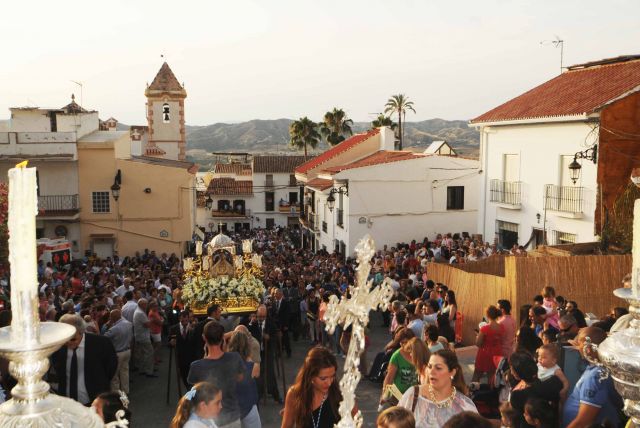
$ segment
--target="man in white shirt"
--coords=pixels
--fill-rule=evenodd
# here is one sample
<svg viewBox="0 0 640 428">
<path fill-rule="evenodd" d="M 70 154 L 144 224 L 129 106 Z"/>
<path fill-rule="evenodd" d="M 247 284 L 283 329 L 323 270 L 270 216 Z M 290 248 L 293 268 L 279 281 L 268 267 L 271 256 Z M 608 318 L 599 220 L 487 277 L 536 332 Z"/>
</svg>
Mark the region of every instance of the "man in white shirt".
<svg viewBox="0 0 640 428">
<path fill-rule="evenodd" d="M 146 312 L 148 303 L 146 299 L 142 298 L 138 300 L 138 307 L 134 313 L 133 320 L 134 335 L 135 339 L 134 358 L 136 365 L 142 374 L 151 379 L 159 376 L 154 374 L 153 359 L 154 353 L 150 333 L 150 322 Z"/>
<path fill-rule="evenodd" d="M 134 287 L 131 284 L 131 279 L 129 278 L 125 278 L 123 282 L 123 284 L 116 288 L 115 292 L 119 295 L 119 296 L 124 297 L 127 291 L 134 291 Z"/>
<path fill-rule="evenodd" d="M 122 308 L 122 317 L 128 321 L 132 323 L 133 321 L 133 317 L 135 312 L 138 307 L 134 292 L 128 291 L 124 294 L 124 298 L 126 301 Z"/>
</svg>

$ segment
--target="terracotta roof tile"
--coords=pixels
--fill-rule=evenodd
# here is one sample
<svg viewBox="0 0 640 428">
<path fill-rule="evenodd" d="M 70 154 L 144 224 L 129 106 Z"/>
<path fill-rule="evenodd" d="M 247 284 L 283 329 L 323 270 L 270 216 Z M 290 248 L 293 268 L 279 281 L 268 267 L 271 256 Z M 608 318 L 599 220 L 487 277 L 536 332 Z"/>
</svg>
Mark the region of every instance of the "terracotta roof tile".
<svg viewBox="0 0 640 428">
<path fill-rule="evenodd" d="M 317 167 L 342 153 L 343 153 L 376 135 L 381 131 L 378 127 L 365 133 L 357 134 L 334 146 L 313 159 L 304 163 L 296 168 L 294 172 L 301 173 L 305 173 L 312 169 Z"/>
<path fill-rule="evenodd" d="M 295 169 L 301 164 L 305 163 L 305 157 L 297 155 L 267 155 L 263 156 L 253 156 L 253 169 L 255 173 L 284 173 L 293 174 Z M 307 161 L 311 158 L 307 157 Z"/>
<path fill-rule="evenodd" d="M 333 186 L 333 180 L 323 179 L 319 178 L 316 178 L 306 183 L 306 186 L 309 187 L 323 191 Z"/>
<path fill-rule="evenodd" d="M 329 172 L 336 173 L 345 170 L 370 166 L 395 162 L 420 158 L 426 156 L 421 154 L 416 154 L 412 152 L 402 151 L 379 151 L 360 160 L 351 163 L 337 166 L 325 169 Z"/>
<path fill-rule="evenodd" d="M 232 178 L 214 178 L 210 181 L 207 193 L 214 195 L 253 195 L 253 182 L 249 180 L 236 180 Z"/>
<path fill-rule="evenodd" d="M 233 174 L 241 176 L 251 176 L 252 174 L 251 164 L 231 163 L 224 164 L 220 163 L 216 164 L 214 169 L 214 173 L 223 174 Z"/>
<path fill-rule="evenodd" d="M 555 78 L 471 120 L 472 123 L 514 120 L 523 119 L 588 114 L 596 111 L 610 102 L 632 91 L 640 89 L 640 57 L 624 57 L 617 62 L 613 59 L 604 61 L 605 66 L 597 62 L 573 67 Z"/>
<path fill-rule="evenodd" d="M 184 89 L 180 84 L 172 71 L 167 63 L 168 62 L 164 62 L 161 67 L 148 89 L 152 90 L 169 91 L 181 91 Z"/>
</svg>

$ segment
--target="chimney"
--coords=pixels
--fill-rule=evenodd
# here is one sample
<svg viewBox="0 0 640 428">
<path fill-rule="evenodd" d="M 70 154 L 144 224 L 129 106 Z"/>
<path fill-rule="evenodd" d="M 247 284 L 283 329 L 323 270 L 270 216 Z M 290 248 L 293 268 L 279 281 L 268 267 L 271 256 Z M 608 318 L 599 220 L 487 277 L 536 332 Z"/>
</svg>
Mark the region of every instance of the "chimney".
<svg viewBox="0 0 640 428">
<path fill-rule="evenodd" d="M 395 148 L 395 133 L 389 126 L 384 126 L 379 128 L 380 132 L 380 150 L 393 151 Z"/>
</svg>

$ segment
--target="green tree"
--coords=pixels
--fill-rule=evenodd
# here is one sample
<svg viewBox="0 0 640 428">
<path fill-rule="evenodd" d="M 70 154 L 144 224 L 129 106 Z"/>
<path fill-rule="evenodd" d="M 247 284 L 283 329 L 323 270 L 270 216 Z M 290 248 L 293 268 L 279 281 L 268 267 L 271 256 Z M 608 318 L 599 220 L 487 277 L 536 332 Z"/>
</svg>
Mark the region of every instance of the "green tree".
<svg viewBox="0 0 640 428">
<path fill-rule="evenodd" d="M 348 136 L 354 135 L 351 127 L 353 126 L 353 121 L 347 118 L 346 113 L 341 109 L 334 108 L 332 111 L 327 112 L 324 116 L 323 120 L 320 124 L 320 132 L 330 146 L 336 145 L 345 140 L 347 135 Z"/>
<path fill-rule="evenodd" d="M 290 145 L 294 147 L 298 150 L 304 149 L 304 155 L 306 160 L 307 154 L 307 147 L 315 148 L 321 140 L 321 137 L 318 131 L 318 124 L 314 122 L 305 116 L 296 121 L 292 122 L 289 127 L 290 141 Z"/>
<path fill-rule="evenodd" d="M 390 116 L 386 116 L 383 114 L 379 114 L 377 118 L 376 119 L 372 121 L 372 128 L 376 128 L 385 126 L 389 126 L 393 131 L 397 128 L 398 124 L 394 122 L 393 121 Z"/>
<path fill-rule="evenodd" d="M 413 102 L 408 100 L 408 98 L 403 94 L 397 94 L 399 95 L 394 95 L 389 99 L 385 105 L 384 113 L 391 113 L 389 114 L 398 113 L 398 128 L 399 144 L 398 149 L 402 151 L 403 145 L 403 136 L 402 121 L 405 117 L 407 109 L 415 113 L 416 113 L 413 107 Z"/>
</svg>

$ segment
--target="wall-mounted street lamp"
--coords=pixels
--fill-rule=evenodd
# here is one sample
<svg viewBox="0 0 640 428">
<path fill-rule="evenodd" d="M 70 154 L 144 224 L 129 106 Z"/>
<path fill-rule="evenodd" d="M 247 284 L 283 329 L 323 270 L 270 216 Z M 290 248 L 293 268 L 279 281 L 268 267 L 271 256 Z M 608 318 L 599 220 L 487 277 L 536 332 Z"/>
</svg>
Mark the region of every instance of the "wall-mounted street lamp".
<svg viewBox="0 0 640 428">
<path fill-rule="evenodd" d="M 208 195 L 205 201 L 205 204 L 207 209 L 211 209 L 213 205 L 213 198 L 212 200 L 211 195 Z"/>
<path fill-rule="evenodd" d="M 121 170 L 118 169 L 116 176 L 114 178 L 114 182 L 112 186 L 111 187 L 111 192 L 113 197 L 115 201 L 118 201 L 120 195 L 121 185 Z"/>
<path fill-rule="evenodd" d="M 335 206 L 335 202 L 336 200 L 334 196 L 335 193 L 343 195 L 348 196 L 348 185 L 345 185 L 340 187 L 336 189 L 336 188 L 331 189 L 331 190 L 326 202 L 330 212 L 332 212 Z"/>
<path fill-rule="evenodd" d="M 581 164 L 576 161 L 579 159 L 583 159 L 592 161 L 595 165 L 597 162 L 597 145 L 594 145 L 593 147 L 580 152 L 575 153 L 574 160 L 570 163 L 568 167 L 570 171 L 570 177 L 574 185 L 578 181 L 580 177 L 581 168 L 582 168 Z"/>
</svg>

